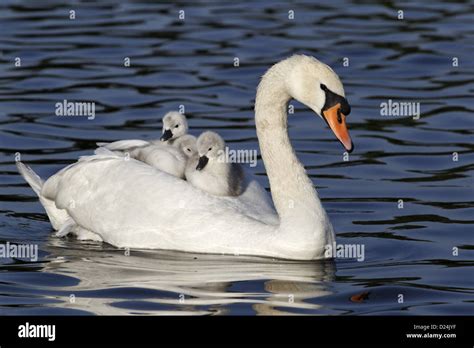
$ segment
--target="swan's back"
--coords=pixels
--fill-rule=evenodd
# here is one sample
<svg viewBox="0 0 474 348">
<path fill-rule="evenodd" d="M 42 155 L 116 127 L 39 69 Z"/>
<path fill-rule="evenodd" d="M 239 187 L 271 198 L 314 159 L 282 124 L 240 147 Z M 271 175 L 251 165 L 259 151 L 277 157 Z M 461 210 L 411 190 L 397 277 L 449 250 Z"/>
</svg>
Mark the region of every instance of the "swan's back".
<svg viewBox="0 0 474 348">
<path fill-rule="evenodd" d="M 278 219 L 265 194 L 256 182 L 250 182 L 245 193 L 239 198 L 213 196 L 193 187 L 188 183 L 138 161 L 109 156 L 91 156 L 76 163 L 47 180 L 45 186 L 50 198 L 54 200 L 58 208 L 66 210 L 78 225 L 101 236 L 105 241 L 120 247 L 160 248 L 180 250 L 186 248 L 199 252 L 215 248 L 217 252 L 222 252 L 229 237 L 245 241 L 261 232 L 274 230 Z"/>
</svg>

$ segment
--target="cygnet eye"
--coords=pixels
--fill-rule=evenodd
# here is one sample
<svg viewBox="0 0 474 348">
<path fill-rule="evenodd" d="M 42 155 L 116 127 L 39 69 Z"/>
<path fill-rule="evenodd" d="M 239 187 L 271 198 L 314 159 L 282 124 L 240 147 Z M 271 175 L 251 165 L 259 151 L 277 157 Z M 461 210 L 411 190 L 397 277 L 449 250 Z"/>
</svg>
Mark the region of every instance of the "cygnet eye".
<svg viewBox="0 0 474 348">
<path fill-rule="evenodd" d="M 207 150 L 210 151 L 212 150 L 212 147 L 211 147 Z"/>
<path fill-rule="evenodd" d="M 189 152 L 191 152 L 191 149 L 189 148 L 185 149 Z"/>
<path fill-rule="evenodd" d="M 180 127 L 179 126 L 179 124 L 174 127 L 176 128 Z"/>
</svg>

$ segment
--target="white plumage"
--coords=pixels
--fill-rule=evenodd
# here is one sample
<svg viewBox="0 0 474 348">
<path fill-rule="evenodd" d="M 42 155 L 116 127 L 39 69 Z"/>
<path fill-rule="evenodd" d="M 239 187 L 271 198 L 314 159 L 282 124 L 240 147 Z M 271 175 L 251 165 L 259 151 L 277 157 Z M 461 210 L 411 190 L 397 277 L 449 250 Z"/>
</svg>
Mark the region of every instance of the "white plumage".
<svg viewBox="0 0 474 348">
<path fill-rule="evenodd" d="M 250 179 L 243 183 L 242 194 L 236 197 L 214 196 L 194 187 L 189 183 L 132 158 L 128 160 L 114 153 L 104 153 L 83 158 L 54 175 L 43 184 L 39 178 L 23 164 L 19 164 L 20 172 L 39 196 L 55 229 L 59 229 L 71 219 L 77 227 L 117 247 L 152 248 L 208 253 L 242 254 L 304 260 L 324 258 L 324 247 L 334 241 L 333 229 L 311 181 L 295 154 L 288 137 L 286 106 L 292 96 L 320 114 L 325 97 L 317 87 L 321 82 L 340 95 L 344 95 L 343 87 L 336 74 L 327 66 L 313 58 L 304 56 L 294 56 L 273 66 L 263 77 L 258 89 L 255 108 L 257 133 L 262 155 L 269 179 L 273 199 L 278 215 L 267 194 L 256 181 Z"/>
</svg>

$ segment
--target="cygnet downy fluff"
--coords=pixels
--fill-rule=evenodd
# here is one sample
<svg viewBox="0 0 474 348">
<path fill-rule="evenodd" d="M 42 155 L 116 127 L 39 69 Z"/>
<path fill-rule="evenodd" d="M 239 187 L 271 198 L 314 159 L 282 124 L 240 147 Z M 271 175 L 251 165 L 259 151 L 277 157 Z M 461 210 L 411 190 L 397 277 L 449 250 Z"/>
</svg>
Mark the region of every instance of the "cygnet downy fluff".
<svg viewBox="0 0 474 348">
<path fill-rule="evenodd" d="M 242 192 L 244 173 L 242 168 L 239 164 L 228 162 L 225 156 L 225 143 L 221 136 L 214 132 L 206 131 L 200 135 L 196 143 L 197 153 L 190 158 L 186 166 L 185 175 L 187 180 L 194 186 L 213 195 L 224 196 L 239 196 Z"/>
</svg>

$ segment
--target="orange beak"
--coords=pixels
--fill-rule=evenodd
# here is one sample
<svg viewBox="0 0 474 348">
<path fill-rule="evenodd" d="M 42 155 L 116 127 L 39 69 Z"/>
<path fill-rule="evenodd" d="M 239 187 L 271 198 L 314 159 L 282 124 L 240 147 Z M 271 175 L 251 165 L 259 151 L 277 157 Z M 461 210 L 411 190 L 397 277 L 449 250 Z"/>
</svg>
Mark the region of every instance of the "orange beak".
<svg viewBox="0 0 474 348">
<path fill-rule="evenodd" d="M 353 144 L 348 131 L 346 124 L 346 116 L 340 112 L 341 105 L 338 103 L 332 107 L 322 112 L 323 116 L 326 120 L 329 126 L 334 133 L 338 139 L 349 153 L 353 151 Z"/>
</svg>

